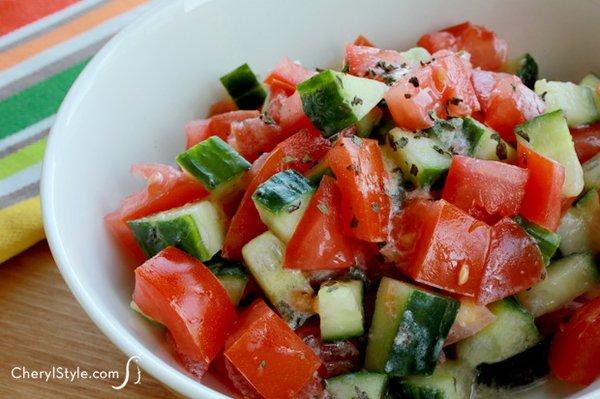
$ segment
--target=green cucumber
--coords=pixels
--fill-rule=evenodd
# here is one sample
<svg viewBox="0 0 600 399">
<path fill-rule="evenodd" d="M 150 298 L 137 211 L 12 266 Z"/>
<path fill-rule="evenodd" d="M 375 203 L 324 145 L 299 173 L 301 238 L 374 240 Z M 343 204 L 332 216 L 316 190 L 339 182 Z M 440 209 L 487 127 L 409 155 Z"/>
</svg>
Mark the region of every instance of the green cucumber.
<svg viewBox="0 0 600 399">
<path fill-rule="evenodd" d="M 330 70 L 326 70 L 297 85 L 297 89 L 301 97 L 304 112 L 316 127 L 320 129 L 324 136 L 328 137 L 359 121 L 369 113 L 381 100 L 388 87 L 384 84 L 375 80 L 357 77 L 343 73 Z"/>
<path fill-rule="evenodd" d="M 460 305 L 459 301 L 428 292 L 411 285 L 389 278 L 385 277 L 381 280 L 377 295 L 374 314 L 368 337 L 365 362 L 365 368 L 370 371 L 381 372 L 397 376 L 431 374 L 434 370 L 442 349 L 443 344 L 456 316 Z"/>
<path fill-rule="evenodd" d="M 528 221 L 519 215 L 513 218 L 536 243 L 542 254 L 545 265 L 548 265 L 552 257 L 556 252 L 560 243 L 560 235 Z"/>
<path fill-rule="evenodd" d="M 321 285 L 318 294 L 318 312 L 320 319 L 320 328 L 322 340 L 327 342 L 357 337 L 364 334 L 363 287 L 363 282 L 358 280 L 353 280 L 349 281 L 339 281 Z"/>
<path fill-rule="evenodd" d="M 562 111 L 558 110 L 537 117 L 516 127 L 517 139 L 523 145 L 527 145 L 537 152 L 563 165 L 565 169 L 565 181 L 562 190 L 563 197 L 575 197 L 579 195 L 583 189 L 584 185 L 582 168 L 576 153 L 571 135 Z"/>
<path fill-rule="evenodd" d="M 220 256 L 216 256 L 211 261 L 204 263 L 219 280 L 227 292 L 232 302 L 237 306 L 242 298 L 249 280 L 249 276 L 246 268 L 241 263 L 221 258 Z"/>
<path fill-rule="evenodd" d="M 538 65 L 534 59 L 529 53 L 525 53 L 519 57 L 509 62 L 506 68 L 505 67 L 506 72 L 513 74 L 519 77 L 523 83 L 529 88 L 533 90 L 536 82 L 538 79 Z"/>
<path fill-rule="evenodd" d="M 241 178 L 246 170 L 250 168 L 251 164 L 242 157 L 230 146 L 217 136 L 212 136 L 187 150 L 176 157 L 177 162 L 184 170 L 197 179 L 215 196 L 224 195 L 237 187 Z"/>
<path fill-rule="evenodd" d="M 431 61 L 432 57 L 430 53 L 425 48 L 421 47 L 414 47 L 401 53 L 405 62 L 411 66 L 419 66 L 423 63 L 427 63 L 427 62 Z"/>
<path fill-rule="evenodd" d="M 145 255 L 149 258 L 155 255 L 163 249 L 169 246 L 174 246 L 203 261 L 211 259 L 222 248 L 225 232 L 225 226 L 223 212 L 220 206 L 215 202 L 206 200 L 186 205 L 182 207 L 162 212 L 146 217 L 127 222 Z"/>
<path fill-rule="evenodd" d="M 331 399 L 384 399 L 388 381 L 388 375 L 363 371 L 359 372 L 345 374 L 330 378 L 325 380 L 327 391 Z"/>
<path fill-rule="evenodd" d="M 503 162 L 515 163 L 516 159 L 516 151 L 510 144 L 503 140 L 497 132 L 478 121 L 470 117 L 466 117 L 463 121 L 463 129 L 471 144 L 469 155 L 475 158 L 486 160 L 505 161 Z"/>
<path fill-rule="evenodd" d="M 468 155 L 471 144 L 463 129 L 463 120 L 460 118 L 452 118 L 447 120 L 437 120 L 432 127 L 426 130 L 429 136 L 435 139 L 439 142 L 441 148 L 446 151 L 452 154 Z"/>
<path fill-rule="evenodd" d="M 267 297 L 282 317 L 293 329 L 300 327 L 304 322 L 314 314 L 312 309 L 314 294 L 309 282 L 300 270 L 283 269 L 283 257 L 285 253 L 285 244 L 270 232 L 265 232 L 252 240 L 242 248 L 242 255 L 245 263 L 254 278 L 265 293 Z"/>
<path fill-rule="evenodd" d="M 596 107 L 594 93 L 589 87 L 577 85 L 570 82 L 547 81 L 546 78 L 535 82 L 535 92 L 543 98 L 546 104 L 546 112 L 551 113 L 552 111 L 563 110 L 569 127 L 576 127 L 581 125 L 590 124 L 596 121 L 600 118 L 600 114 Z"/>
<path fill-rule="evenodd" d="M 592 253 L 582 253 L 580 254 L 573 254 L 552 263 L 547 269 L 547 273 L 546 278 L 529 289 L 519 293 L 517 297 L 522 306 L 524 307 L 535 317 L 551 312 L 560 308 L 586 292 L 596 288 L 600 287 L 600 271 L 595 263 Z"/>
<path fill-rule="evenodd" d="M 600 189 L 600 152 L 587 161 L 582 165 L 584 181 L 586 191 L 592 189 Z"/>
<path fill-rule="evenodd" d="M 567 212 L 563 217 L 557 231 L 561 238 L 559 249 L 563 255 L 568 255 L 573 253 L 600 250 L 600 236 L 598 238 L 600 222 L 600 202 L 599 195 L 596 189 L 590 189 Z"/>
<path fill-rule="evenodd" d="M 533 319 L 532 315 L 528 312 L 511 297 L 491 304 L 489 308 L 496 317 L 494 321 L 476 334 L 457 343 L 456 349 L 458 358 L 473 366 L 477 366 L 483 363 L 495 363 L 509 358 L 531 347 L 539 342 L 541 338 Z"/>
<path fill-rule="evenodd" d="M 330 167 L 327 161 L 324 159 L 320 161 L 306 173 L 306 177 L 309 181 L 312 186 L 316 187 L 320 186 L 319 185 L 324 175 L 333 176 L 333 172 Z"/>
<path fill-rule="evenodd" d="M 422 133 L 414 133 L 395 128 L 388 133 L 388 145 L 391 151 L 389 152 L 396 165 L 401 169 L 404 179 L 409 180 L 417 186 L 422 187 L 430 186 L 443 174 L 448 170 L 451 162 L 451 155 L 444 151 L 440 146 L 439 142 L 426 136 Z"/>
<path fill-rule="evenodd" d="M 385 140 L 389 131 L 396 127 L 396 125 L 387 107 L 383 108 L 383 113 L 381 119 L 377 125 L 373 129 L 371 133 L 370 137 L 377 139 L 381 141 Z"/>
<path fill-rule="evenodd" d="M 594 73 L 590 73 L 584 77 L 580 83 L 580 86 L 584 86 L 591 89 L 595 100 L 596 108 L 600 113 L 600 89 L 599 91 L 600 83 L 600 79 Z"/>
<path fill-rule="evenodd" d="M 276 174 L 258 186 L 252 197 L 261 219 L 278 238 L 287 243 L 291 237 L 298 223 L 302 217 L 314 193 L 315 189 L 306 178 L 292 169 L 288 169 Z"/>
<path fill-rule="evenodd" d="M 448 360 L 437 367 L 432 375 L 428 376 L 411 376 L 406 378 L 401 381 L 402 398 L 411 399 L 470 399 L 475 379 L 475 373 L 472 367 L 459 361 Z"/>
<path fill-rule="evenodd" d="M 220 80 L 223 85 L 238 107 L 240 109 L 257 109 L 264 103 L 267 93 L 247 63 L 245 63 L 229 73 L 221 77 Z"/>
<path fill-rule="evenodd" d="M 374 129 L 380 122 L 382 118 L 383 112 L 380 108 L 376 107 L 369 111 L 365 116 L 356 123 L 357 132 L 357 136 L 362 137 L 369 137 Z"/>
</svg>

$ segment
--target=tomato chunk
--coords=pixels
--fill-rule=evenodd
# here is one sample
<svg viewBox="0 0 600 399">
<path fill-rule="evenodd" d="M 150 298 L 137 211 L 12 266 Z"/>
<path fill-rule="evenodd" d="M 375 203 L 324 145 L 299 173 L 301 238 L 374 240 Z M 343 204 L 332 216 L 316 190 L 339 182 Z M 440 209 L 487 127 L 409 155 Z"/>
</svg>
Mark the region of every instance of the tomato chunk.
<svg viewBox="0 0 600 399">
<path fill-rule="evenodd" d="M 587 385 L 591 383 L 600 376 L 600 334 L 600 298 L 595 298 L 576 311 L 570 321 L 561 327 L 555 336 L 550 348 L 549 361 L 551 371 L 558 379 L 576 384 Z"/>
<path fill-rule="evenodd" d="M 565 177 L 565 171 L 564 166 L 536 152 L 532 149 L 518 142 L 517 149 L 518 164 L 528 170 L 529 174 L 525 189 L 525 193 L 520 211 L 521 215 L 530 221 L 552 231 L 557 230 L 561 217 L 561 192 Z"/>
<path fill-rule="evenodd" d="M 227 336 L 235 324 L 236 318 L 235 308 L 223 286 L 204 264 L 182 251 L 173 247 L 167 247 L 135 270 L 135 285 L 133 300 L 143 313 L 167 327 L 175 341 L 178 351 L 190 359 L 203 363 L 205 371 L 211 361 L 223 347 Z"/>
<path fill-rule="evenodd" d="M 471 64 L 457 55 L 446 51 L 441 51 L 432 55 L 435 60 L 431 64 L 433 71 L 433 77 L 437 88 L 441 95 L 442 107 L 441 105 L 439 115 L 445 118 L 450 117 L 456 117 L 469 115 L 480 110 L 480 105 L 471 81 Z"/>
<path fill-rule="evenodd" d="M 276 85 L 280 85 L 280 87 L 284 88 L 288 95 L 292 94 L 298 84 L 316 74 L 316 72 L 307 69 L 299 63 L 291 61 L 289 58 L 285 57 L 277 64 L 273 71 L 269 74 L 265 80 L 266 84 L 271 86 Z"/>
<path fill-rule="evenodd" d="M 187 124 L 185 129 L 186 139 L 186 149 L 191 147 L 212 136 L 218 136 L 226 142 L 231 132 L 231 123 L 236 122 L 243 121 L 247 119 L 259 117 L 260 113 L 252 110 L 248 111 L 235 111 L 227 112 L 215 115 L 207 120 L 201 120 L 193 121 Z"/>
<path fill-rule="evenodd" d="M 481 160 L 464 156 L 454 156 L 445 183 L 442 197 L 447 201 L 455 205 L 476 218 L 491 223 L 505 216 L 513 216 L 519 213 L 525 193 L 525 188 L 528 178 L 527 170 L 519 167 L 496 161 Z"/>
<path fill-rule="evenodd" d="M 375 47 L 375 46 L 369 39 L 362 35 L 360 35 L 355 39 L 354 44 L 354 45 L 361 46 L 371 47 Z"/>
<path fill-rule="evenodd" d="M 381 81 L 385 73 L 394 78 L 400 77 L 397 75 L 406 69 L 406 59 L 402 54 L 396 51 L 380 49 L 372 46 L 358 45 L 346 45 L 345 52 L 345 60 L 347 64 L 349 73 L 356 76 L 362 77 L 375 78 Z"/>
<path fill-rule="evenodd" d="M 385 191 L 384 182 L 387 178 L 387 174 L 384 168 L 381 152 L 376 140 L 368 139 L 362 139 L 354 137 L 341 137 L 328 155 L 329 164 L 338 181 L 344 204 L 349 205 L 343 209 L 343 225 L 357 238 L 370 242 L 381 242 L 386 240 L 390 208 L 390 199 Z"/>
<path fill-rule="evenodd" d="M 231 363 L 265 399 L 278 398 L 293 398 L 311 379 L 320 366 L 320 360 L 293 330 L 261 300 L 256 300 L 242 317 L 234 332 L 227 341 L 224 355 Z"/>
<path fill-rule="evenodd" d="M 239 121 L 235 121 L 231 123 L 231 134 L 227 142 L 242 155 L 248 161 L 252 162 L 258 158 L 262 153 L 271 151 L 279 142 L 286 138 L 282 132 L 282 129 L 272 121 L 261 117 L 256 117 Z"/>
<path fill-rule="evenodd" d="M 571 133 L 574 143 L 576 152 L 581 163 L 585 162 L 600 152 L 600 122 L 599 122 L 589 126 L 580 128 L 572 128 Z"/>
<path fill-rule="evenodd" d="M 214 103 L 210 106 L 208 116 L 210 117 L 228 112 L 234 111 L 238 110 L 237 106 L 232 99 L 224 99 Z"/>
</svg>

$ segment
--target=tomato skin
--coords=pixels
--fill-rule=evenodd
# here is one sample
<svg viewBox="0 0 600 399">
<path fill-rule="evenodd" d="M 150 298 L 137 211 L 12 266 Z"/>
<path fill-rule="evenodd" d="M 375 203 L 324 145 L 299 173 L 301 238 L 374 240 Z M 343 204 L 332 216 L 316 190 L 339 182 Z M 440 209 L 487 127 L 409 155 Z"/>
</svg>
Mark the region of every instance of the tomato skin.
<svg viewBox="0 0 600 399">
<path fill-rule="evenodd" d="M 600 122 L 598 122 L 589 126 L 578 128 L 571 128 L 571 133 L 574 143 L 576 152 L 581 163 L 585 162 L 600 152 Z"/>
<path fill-rule="evenodd" d="M 526 146 L 518 142 L 517 149 L 518 165 L 527 169 L 529 174 L 521 207 L 520 214 L 530 221 L 552 231 L 557 230 L 561 217 L 561 192 L 565 177 L 565 171 L 564 166 L 538 153 Z"/>
<path fill-rule="evenodd" d="M 235 308 L 223 286 L 203 263 L 174 247 L 167 247 L 135 270 L 135 286 L 132 299 L 144 313 L 167 327 L 174 339 L 178 350 L 191 359 L 205 364 L 205 371 L 210 362 L 224 346 L 226 337 L 234 326 L 236 319 Z"/>
<path fill-rule="evenodd" d="M 186 149 L 187 149 L 212 136 L 217 136 L 226 142 L 231 132 L 231 125 L 233 122 L 237 122 L 252 118 L 256 118 L 261 114 L 257 111 L 252 110 L 248 111 L 244 110 L 242 111 L 233 111 L 215 115 L 206 120 L 193 121 L 187 124 L 185 129 L 186 137 Z"/>
<path fill-rule="evenodd" d="M 390 199 L 385 191 L 384 182 L 387 178 L 387 173 L 384 168 L 381 152 L 376 140 L 353 137 L 340 137 L 334 147 L 327 155 L 328 162 L 337 180 L 342 195 L 343 203 L 349 205 L 343 209 L 343 226 L 353 235 L 362 240 L 370 242 L 383 242 L 387 237 L 387 232 L 390 208 Z"/>
<path fill-rule="evenodd" d="M 195 179 L 187 175 L 178 169 L 170 166 L 157 164 L 147 164 L 143 165 L 134 165 L 131 172 L 147 179 L 147 187 L 123 199 L 119 208 L 105 216 L 105 222 L 109 230 L 126 252 L 139 261 L 144 261 L 145 257 L 140 249 L 134 236 L 126 222 L 132 220 L 177 207 L 199 200 L 208 195 L 207 190 Z"/>
<path fill-rule="evenodd" d="M 442 107 L 440 109 L 441 116 L 445 118 L 463 116 L 469 115 L 480 110 L 480 105 L 471 81 L 471 67 L 469 62 L 462 59 L 458 56 L 447 51 L 441 51 L 433 54 L 434 61 L 431 64 L 433 71 L 433 77 L 436 87 L 441 94 Z"/>
<path fill-rule="evenodd" d="M 186 138 L 185 148 L 188 149 L 199 143 L 212 136 L 209 129 L 210 121 L 209 119 L 192 120 L 186 124 L 184 129 Z"/>
<path fill-rule="evenodd" d="M 369 39 L 362 35 L 359 35 L 352 44 L 359 46 L 371 47 L 375 47 L 375 46 Z"/>
<path fill-rule="evenodd" d="M 519 225 L 510 218 L 504 218 L 491 227 L 491 234 L 490 247 L 485 267 L 485 271 L 481 281 L 481 288 L 477 296 L 478 303 L 487 304 L 504 298 L 526 289 L 540 281 L 544 268 L 544 264 L 541 253 L 537 245 Z"/>
<path fill-rule="evenodd" d="M 549 362 L 551 371 L 558 379 L 572 383 L 584 385 L 590 385 L 600 374 L 600 332 L 600 298 L 596 298 L 577 310 L 569 322 L 559 328 L 550 347 Z"/>
<path fill-rule="evenodd" d="M 525 188 L 528 178 L 527 170 L 519 167 L 496 161 L 481 160 L 459 155 L 453 157 L 444 187 L 442 198 L 460 208 L 476 218 L 491 223 L 505 216 L 513 216 L 519 213 L 525 193 Z"/>
<path fill-rule="evenodd" d="M 241 248 L 252 239 L 268 229 L 261 221 L 258 212 L 251 197 L 258 185 L 265 181 L 273 175 L 285 169 L 294 169 L 302 174 L 307 171 L 331 148 L 331 143 L 317 131 L 311 130 L 302 130 L 278 144 L 261 162 L 256 168 L 253 164 L 253 176 L 248 185 L 237 211 L 232 219 L 224 241 L 222 254 L 225 258 L 241 260 Z M 286 162 L 289 158 L 292 162 Z"/>
<path fill-rule="evenodd" d="M 354 44 L 346 46 L 345 51 L 345 58 L 350 74 L 361 77 L 375 78 L 381 80 L 383 75 L 386 71 L 380 66 L 381 60 L 395 69 L 399 69 L 406 61 L 405 57 L 399 52 L 392 50 L 381 49 L 371 46 L 367 46 Z M 388 73 L 394 74 L 394 70 Z"/>
<path fill-rule="evenodd" d="M 271 151 L 279 142 L 286 138 L 282 132 L 281 127 L 273 123 L 266 123 L 264 119 L 260 117 L 256 117 L 239 121 L 235 121 L 231 123 L 231 134 L 227 142 L 243 156 L 247 161 L 252 162 L 258 158 L 262 153 Z"/>
<path fill-rule="evenodd" d="M 446 49 L 455 52 L 459 50 L 459 43 L 455 35 L 448 32 L 440 31 L 423 35 L 418 41 L 416 45 L 427 49 L 431 53 Z"/>
<path fill-rule="evenodd" d="M 265 399 L 286 398 L 292 398 L 305 387 L 321 364 L 319 359 L 309 347 L 290 329 L 288 325 L 267 306 L 263 300 L 256 300 L 245 312 L 232 335 L 227 340 L 224 355 L 231 363 Z"/>
<path fill-rule="evenodd" d="M 286 57 L 281 60 L 265 79 L 264 83 L 271 86 L 278 85 L 286 91 L 287 95 L 291 95 L 299 83 L 315 75 L 316 72 L 308 70 L 300 64 L 293 61 Z"/>
</svg>

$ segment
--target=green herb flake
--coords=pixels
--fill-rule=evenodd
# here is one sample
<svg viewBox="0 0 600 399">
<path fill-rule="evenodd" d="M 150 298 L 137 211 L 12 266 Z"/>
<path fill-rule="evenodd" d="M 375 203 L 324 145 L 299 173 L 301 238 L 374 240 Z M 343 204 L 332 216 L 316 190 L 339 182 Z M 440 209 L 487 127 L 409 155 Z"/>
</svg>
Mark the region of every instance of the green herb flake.
<svg viewBox="0 0 600 399">
<path fill-rule="evenodd" d="M 419 81 L 417 77 L 415 75 L 408 80 L 409 84 L 410 82 L 414 87 L 418 88 L 419 86 Z"/>
<path fill-rule="evenodd" d="M 504 142 L 500 141 L 497 143 L 496 150 L 496 154 L 499 160 L 506 160 L 508 157 L 506 145 Z"/>
<path fill-rule="evenodd" d="M 329 215 L 330 212 L 328 206 L 322 201 L 318 201 L 317 206 L 317 207 L 321 213 L 325 215 Z"/>
<path fill-rule="evenodd" d="M 401 137 L 396 144 L 399 148 L 403 148 L 407 145 L 409 140 L 405 137 Z"/>
<path fill-rule="evenodd" d="M 414 164 L 412 164 L 410 170 L 410 174 L 414 176 L 417 176 L 419 171 L 418 167 Z"/>
<path fill-rule="evenodd" d="M 307 164 L 305 163 L 309 163 L 313 161 L 312 157 L 310 155 L 306 154 L 307 155 L 304 155 L 301 161 L 301 162 Z"/>
<path fill-rule="evenodd" d="M 379 204 L 374 202 L 372 204 L 371 202 L 371 207 L 374 212 L 379 213 L 381 209 Z"/>
<path fill-rule="evenodd" d="M 355 95 L 352 101 L 351 100 L 351 105 L 354 106 L 361 105 L 363 102 L 364 101 L 360 98 L 356 96 Z"/>
<path fill-rule="evenodd" d="M 336 75 L 336 78 L 339 84 L 342 89 L 344 88 L 343 83 L 343 82 L 340 76 Z"/>
<path fill-rule="evenodd" d="M 296 157 L 292 156 L 284 156 L 282 159 L 283 162 L 285 163 L 289 163 L 294 162 L 299 160 Z"/>
<path fill-rule="evenodd" d="M 361 138 L 357 136 L 353 135 L 351 138 L 352 142 L 358 146 L 362 146 L 363 143 Z"/>
<path fill-rule="evenodd" d="M 396 80 L 392 75 L 385 73 L 382 75 L 382 79 L 384 83 L 388 86 L 392 86 L 396 81 Z"/>
<path fill-rule="evenodd" d="M 300 209 L 301 205 L 301 201 L 297 202 L 299 203 L 292 204 L 287 207 L 287 211 L 288 213 L 292 213 L 297 210 Z"/>
</svg>

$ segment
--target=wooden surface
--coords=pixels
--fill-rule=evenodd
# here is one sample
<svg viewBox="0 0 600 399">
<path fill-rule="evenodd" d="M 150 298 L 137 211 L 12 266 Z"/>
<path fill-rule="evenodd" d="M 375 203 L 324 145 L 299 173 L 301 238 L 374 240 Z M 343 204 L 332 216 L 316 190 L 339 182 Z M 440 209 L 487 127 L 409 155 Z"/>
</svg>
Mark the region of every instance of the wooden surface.
<svg viewBox="0 0 600 399">
<path fill-rule="evenodd" d="M 80 379 L 73 382 L 57 379 L 48 381 L 28 379 L 14 379 L 11 375 L 12 367 L 25 367 L 29 370 L 49 370 L 54 366 L 74 370 L 79 366 L 81 370 L 118 370 L 122 377 L 127 359 L 98 329 L 87 316 L 66 286 L 52 258 L 47 243 L 43 242 L 0 266 L 0 398 L 151 398 L 175 398 L 175 396 L 150 376 L 142 371 L 142 379 L 139 385 L 129 384 L 118 392 L 110 387 L 119 384 L 121 379 L 106 380 Z"/>
</svg>

